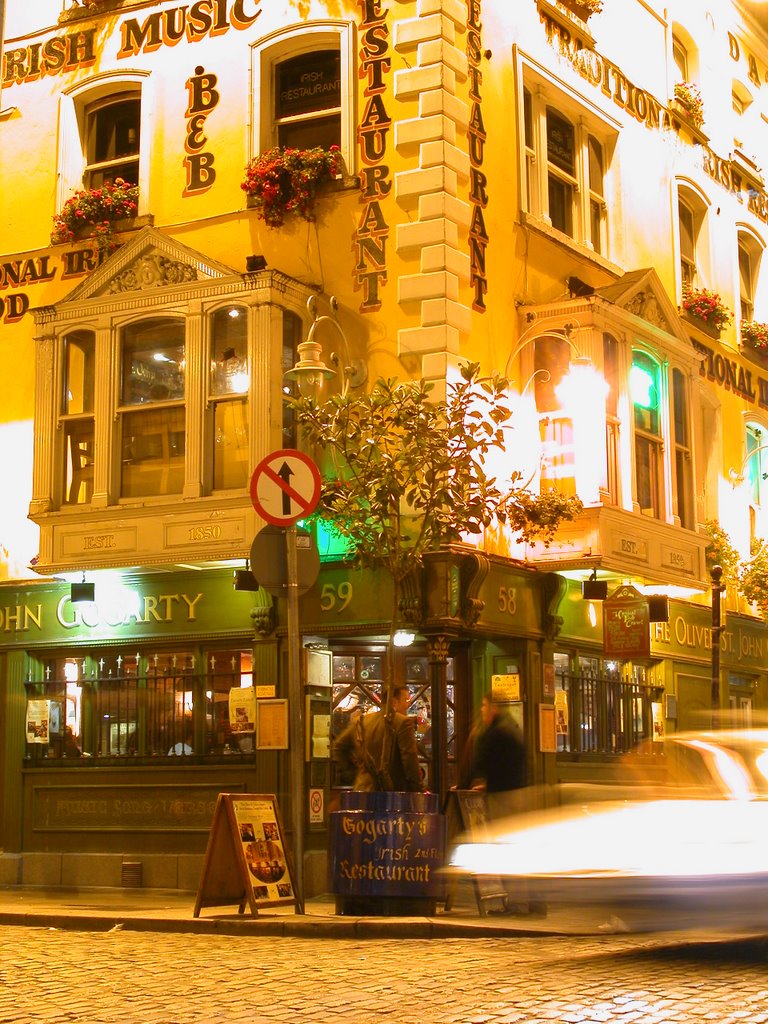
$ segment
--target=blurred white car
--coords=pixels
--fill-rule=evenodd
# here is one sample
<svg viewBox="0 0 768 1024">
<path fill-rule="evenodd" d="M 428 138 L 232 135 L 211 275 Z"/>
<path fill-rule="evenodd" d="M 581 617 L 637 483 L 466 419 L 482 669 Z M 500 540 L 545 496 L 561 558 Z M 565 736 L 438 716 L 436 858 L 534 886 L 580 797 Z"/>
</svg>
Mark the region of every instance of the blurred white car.
<svg viewBox="0 0 768 1024">
<path fill-rule="evenodd" d="M 701 922 L 768 929 L 768 730 L 727 730 L 675 734 L 664 740 L 665 780 L 660 784 L 641 780 L 633 787 L 561 787 L 558 806 L 497 821 L 461 838 L 449 856 L 449 874 L 472 878 L 509 878 L 524 882 L 530 900 L 549 902 L 597 902 L 607 905 L 642 908 L 679 926 Z"/>
</svg>

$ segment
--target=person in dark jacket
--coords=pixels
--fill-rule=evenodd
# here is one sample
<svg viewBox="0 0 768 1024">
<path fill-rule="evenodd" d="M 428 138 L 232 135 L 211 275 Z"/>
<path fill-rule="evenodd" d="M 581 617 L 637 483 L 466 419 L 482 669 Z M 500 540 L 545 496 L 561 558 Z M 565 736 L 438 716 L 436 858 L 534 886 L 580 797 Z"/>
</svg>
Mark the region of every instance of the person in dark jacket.
<svg viewBox="0 0 768 1024">
<path fill-rule="evenodd" d="M 394 688 L 390 702 L 390 712 L 387 716 L 382 710 L 372 711 L 357 719 L 343 731 L 334 743 L 334 755 L 342 771 L 355 769 L 354 790 L 369 791 L 385 790 L 419 792 L 423 790 L 420 773 L 416 737 L 416 719 L 406 714 L 409 698 L 408 688 L 403 685 Z"/>
<path fill-rule="evenodd" d="M 482 698 L 481 713 L 483 728 L 476 737 L 471 772 L 472 788 L 484 790 L 486 794 L 487 812 L 491 820 L 514 813 L 518 805 L 514 793 L 527 785 L 526 751 L 522 738 L 510 715 L 502 711 L 491 692 Z"/>
</svg>

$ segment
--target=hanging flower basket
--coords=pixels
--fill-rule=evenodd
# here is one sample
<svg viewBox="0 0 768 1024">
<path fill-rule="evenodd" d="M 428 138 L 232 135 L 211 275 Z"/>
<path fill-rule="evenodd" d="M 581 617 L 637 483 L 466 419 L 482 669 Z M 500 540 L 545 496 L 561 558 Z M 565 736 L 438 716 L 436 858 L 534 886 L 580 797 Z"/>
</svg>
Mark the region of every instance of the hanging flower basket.
<svg viewBox="0 0 768 1024">
<path fill-rule="evenodd" d="M 741 320 L 740 331 L 742 343 L 757 351 L 763 355 L 768 355 L 768 324 L 754 321 L 749 321 Z"/>
<path fill-rule="evenodd" d="M 249 198 L 249 204 L 270 227 L 281 227 L 287 215 L 296 214 L 309 221 L 315 220 L 315 200 L 319 186 L 336 178 L 342 167 L 342 160 L 339 147 L 334 145 L 327 150 L 319 146 L 304 150 L 275 147 L 265 152 L 246 166 L 245 177 L 240 186 Z"/>
<path fill-rule="evenodd" d="M 87 233 L 94 238 L 97 251 L 101 255 L 108 255 L 115 247 L 113 240 L 115 222 L 135 217 L 138 208 L 139 188 L 117 177 L 114 182 L 107 182 L 98 189 L 86 189 L 75 192 L 66 202 L 60 213 L 54 216 L 51 240 L 53 244 L 71 242 Z"/>
<path fill-rule="evenodd" d="M 674 85 L 674 97 L 680 107 L 686 115 L 692 125 L 697 129 L 701 129 L 704 122 L 704 107 L 700 92 L 696 86 L 687 82 L 679 82 Z"/>
<path fill-rule="evenodd" d="M 683 293 L 682 308 L 688 315 L 718 334 L 733 318 L 731 311 L 726 307 L 718 294 L 710 290 L 685 288 Z"/>
</svg>

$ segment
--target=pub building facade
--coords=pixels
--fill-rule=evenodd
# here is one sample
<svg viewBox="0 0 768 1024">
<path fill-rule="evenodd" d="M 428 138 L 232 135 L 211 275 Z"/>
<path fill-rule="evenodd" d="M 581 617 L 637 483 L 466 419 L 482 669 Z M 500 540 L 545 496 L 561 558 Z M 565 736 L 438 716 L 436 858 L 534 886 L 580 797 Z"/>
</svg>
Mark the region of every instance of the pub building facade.
<svg viewBox="0 0 768 1024">
<path fill-rule="evenodd" d="M 9 369 L 0 382 L 6 484 L 0 528 L 0 883 L 128 885 L 196 889 L 218 792 L 275 793 L 285 822 L 293 820 L 287 719 L 302 718 L 306 895 L 325 890 L 329 808 L 344 784 L 332 762 L 333 738 L 354 715 L 378 702 L 388 662 L 409 687 L 425 781 L 442 789 L 461 779 L 461 756 L 484 690 L 495 684 L 524 731 L 533 782 L 616 780 L 628 754 L 661 769 L 663 733 L 698 726 L 717 709 L 748 725 L 768 706 L 765 620 L 731 586 L 723 595 L 718 684 L 713 688 L 712 604 L 707 524 L 719 523 L 745 560 L 768 533 L 763 433 L 768 427 L 768 374 L 758 328 L 768 320 L 768 195 L 758 155 L 768 152 L 768 33 L 759 3 L 614 2 L 463 0 L 200 0 L 190 5 L 142 0 L 5 4 L 0 102 L 0 339 Z M 389 650 L 391 587 L 384 573 L 351 568 L 328 530 L 313 525 L 322 567 L 299 601 L 303 706 L 289 708 L 287 602 L 267 589 L 235 589 L 263 523 L 249 497 L 250 474 L 268 453 L 293 444 L 283 393 L 312 325 L 326 364 L 340 351 L 334 387 L 368 388 L 377 377 L 426 377 L 443 390 L 463 359 L 509 376 L 513 423 L 493 473 L 581 497 L 584 511 L 548 544 L 523 544 L 500 529 L 429 555 L 398 610 L 413 644 Z M 242 187 L 247 162 L 276 146 L 339 148 L 339 173 L 320 188 L 312 222 L 288 211 L 280 226 L 268 226 Z M 137 208 L 114 226 L 113 249 L 78 228 L 69 241 L 52 234 L 53 219 L 80 190 L 84 223 L 102 185 L 119 177 L 138 188 Z M 718 329 L 685 306 L 688 289 L 714 291 L 733 316 Z M 634 614 L 643 628 L 621 631 Z"/>
</svg>

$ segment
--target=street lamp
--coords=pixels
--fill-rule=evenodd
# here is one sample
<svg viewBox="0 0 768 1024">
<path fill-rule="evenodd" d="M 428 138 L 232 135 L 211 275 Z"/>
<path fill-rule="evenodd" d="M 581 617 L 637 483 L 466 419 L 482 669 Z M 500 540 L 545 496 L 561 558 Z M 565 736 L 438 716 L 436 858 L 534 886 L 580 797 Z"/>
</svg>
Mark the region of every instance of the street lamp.
<svg viewBox="0 0 768 1024">
<path fill-rule="evenodd" d="M 335 296 L 330 296 L 330 306 L 334 315 L 318 315 L 316 296 L 312 295 L 307 301 L 307 308 L 313 319 L 305 342 L 297 346 L 297 363 L 284 374 L 285 378 L 296 383 L 298 390 L 303 397 L 316 398 L 320 395 L 325 382 L 336 376 L 340 366 L 342 374 L 342 395 L 346 395 L 350 387 L 358 387 L 365 383 L 367 376 L 367 368 L 364 360 L 351 358 L 347 338 L 335 315 L 338 309 L 338 302 Z M 344 362 L 333 350 L 329 358 L 333 368 L 327 365 L 322 358 L 322 344 L 314 339 L 315 332 L 321 324 L 327 324 L 335 329 L 344 349 Z"/>
</svg>

